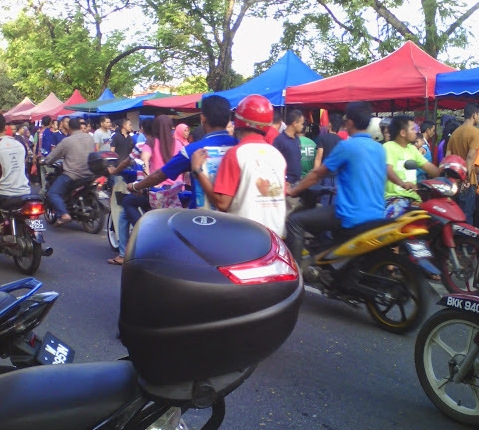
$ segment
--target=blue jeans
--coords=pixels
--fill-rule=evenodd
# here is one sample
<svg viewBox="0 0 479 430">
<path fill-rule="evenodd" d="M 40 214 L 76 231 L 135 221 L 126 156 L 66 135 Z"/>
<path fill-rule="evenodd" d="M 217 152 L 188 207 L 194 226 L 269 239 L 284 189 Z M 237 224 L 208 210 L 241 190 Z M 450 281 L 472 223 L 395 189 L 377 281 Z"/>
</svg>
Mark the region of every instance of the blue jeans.
<svg viewBox="0 0 479 430">
<path fill-rule="evenodd" d="M 150 208 L 148 195 L 142 194 L 126 194 L 123 198 L 121 203 L 126 213 L 126 216 L 129 222 L 134 226 L 141 216 L 141 214 L 138 208 L 141 207 L 144 212 L 148 211 Z"/>
<path fill-rule="evenodd" d="M 118 224 L 119 248 L 119 255 L 124 258 L 126 248 L 129 238 L 130 227 L 130 223 L 127 217 L 124 209 L 119 212 Z"/>
<path fill-rule="evenodd" d="M 71 178 L 64 174 L 61 174 L 55 181 L 50 188 L 47 193 L 47 199 L 53 207 L 56 213 L 59 217 L 68 213 L 65 202 L 63 197 L 69 190 L 72 183 L 74 182 Z"/>
<path fill-rule="evenodd" d="M 464 189 L 464 191 L 457 194 L 457 202 L 460 207 L 464 212 L 466 216 L 467 223 L 473 226 L 473 221 L 475 208 L 476 204 L 476 185 L 469 185 L 469 187 Z"/>
</svg>

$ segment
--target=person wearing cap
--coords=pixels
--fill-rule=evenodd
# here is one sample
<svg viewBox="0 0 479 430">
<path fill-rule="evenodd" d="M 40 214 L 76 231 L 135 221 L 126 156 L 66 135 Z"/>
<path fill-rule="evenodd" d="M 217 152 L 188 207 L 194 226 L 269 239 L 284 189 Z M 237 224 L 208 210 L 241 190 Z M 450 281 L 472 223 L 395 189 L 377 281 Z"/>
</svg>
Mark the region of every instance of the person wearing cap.
<svg viewBox="0 0 479 430">
<path fill-rule="evenodd" d="M 264 137 L 273 120 L 273 107 L 267 98 L 260 95 L 249 95 L 240 102 L 235 112 L 235 134 L 240 139 L 239 143 L 227 152 L 220 163 L 214 185 L 203 171 L 202 167 L 208 156 L 207 151 L 203 148 L 194 153 L 192 159 L 192 175 L 198 179 L 210 202 L 221 211 L 241 216 L 258 222 L 266 226 L 281 236 L 284 234 L 284 224 L 286 213 L 285 190 L 285 182 L 286 162 L 282 154 L 273 146 L 265 141 Z"/>
</svg>

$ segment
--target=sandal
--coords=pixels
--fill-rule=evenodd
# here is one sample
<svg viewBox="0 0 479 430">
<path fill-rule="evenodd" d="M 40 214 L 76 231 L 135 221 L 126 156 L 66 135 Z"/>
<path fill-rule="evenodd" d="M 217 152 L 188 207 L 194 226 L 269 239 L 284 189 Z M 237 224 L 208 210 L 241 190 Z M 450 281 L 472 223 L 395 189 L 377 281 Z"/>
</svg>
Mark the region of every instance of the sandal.
<svg viewBox="0 0 479 430">
<path fill-rule="evenodd" d="M 58 218 L 54 224 L 55 227 L 59 227 L 72 221 L 72 218 L 70 217 L 60 217 L 59 220 Z"/>
<path fill-rule="evenodd" d="M 107 262 L 108 264 L 115 265 L 123 265 L 124 259 L 124 257 L 118 256 L 112 259 L 108 259 Z"/>
</svg>

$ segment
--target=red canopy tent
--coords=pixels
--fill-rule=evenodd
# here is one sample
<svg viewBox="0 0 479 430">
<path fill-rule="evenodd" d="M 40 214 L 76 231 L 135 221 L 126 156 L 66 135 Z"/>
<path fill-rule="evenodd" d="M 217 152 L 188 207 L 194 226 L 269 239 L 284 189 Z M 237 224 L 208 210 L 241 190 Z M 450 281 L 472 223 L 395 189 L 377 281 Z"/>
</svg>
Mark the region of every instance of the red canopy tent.
<svg viewBox="0 0 479 430">
<path fill-rule="evenodd" d="M 29 120 L 35 115 L 41 115 L 40 118 L 45 114 L 42 113 L 51 110 L 63 105 L 63 103 L 56 96 L 52 91 L 47 97 L 47 98 L 40 103 L 36 106 L 32 108 L 17 112 L 11 115 L 11 121 L 20 120 Z"/>
<path fill-rule="evenodd" d="M 168 109 L 173 109 L 179 111 L 197 111 L 201 110 L 197 107 L 197 103 L 201 100 L 203 94 L 184 95 L 174 96 L 156 99 L 147 100 L 143 101 L 143 106 L 149 106 Z"/>
<path fill-rule="evenodd" d="M 27 97 L 25 97 L 20 103 L 3 114 L 5 118 L 7 123 L 13 121 L 12 115 L 18 112 L 34 108 L 36 105 Z M 19 119 L 15 119 L 18 121 L 28 120 L 30 118 L 17 118 Z"/>
<path fill-rule="evenodd" d="M 59 117 L 74 114 L 77 112 L 70 110 L 66 109 L 65 106 L 78 104 L 87 102 L 87 100 L 83 97 L 78 89 L 75 89 L 69 99 L 57 106 L 50 109 L 46 109 L 41 111 L 36 112 L 31 115 L 31 119 L 34 121 L 36 120 L 40 120 L 43 116 L 48 115 L 55 119 Z"/>
<path fill-rule="evenodd" d="M 454 71 L 455 69 L 438 61 L 427 54 L 409 40 L 402 47 L 385 57 L 370 64 L 348 72 L 310 83 L 292 87 L 286 88 L 286 104 L 292 104 L 333 109 L 337 108 L 342 109 L 348 102 L 357 101 L 371 101 L 376 112 L 384 112 L 401 110 L 432 109 L 435 95 L 435 80 L 437 74 Z M 446 100 L 439 102 L 438 107 L 448 107 Z"/>
</svg>

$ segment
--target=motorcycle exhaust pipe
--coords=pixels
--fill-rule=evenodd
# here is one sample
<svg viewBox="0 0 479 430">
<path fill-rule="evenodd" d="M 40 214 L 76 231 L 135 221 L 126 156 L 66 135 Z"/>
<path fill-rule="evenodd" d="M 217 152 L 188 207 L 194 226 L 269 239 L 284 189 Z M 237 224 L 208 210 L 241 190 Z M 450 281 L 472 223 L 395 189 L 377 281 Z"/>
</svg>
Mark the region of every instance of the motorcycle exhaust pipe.
<svg viewBox="0 0 479 430">
<path fill-rule="evenodd" d="M 41 255 L 47 257 L 51 256 L 53 253 L 53 249 L 52 247 L 48 247 L 44 249 L 42 249 Z"/>
</svg>

